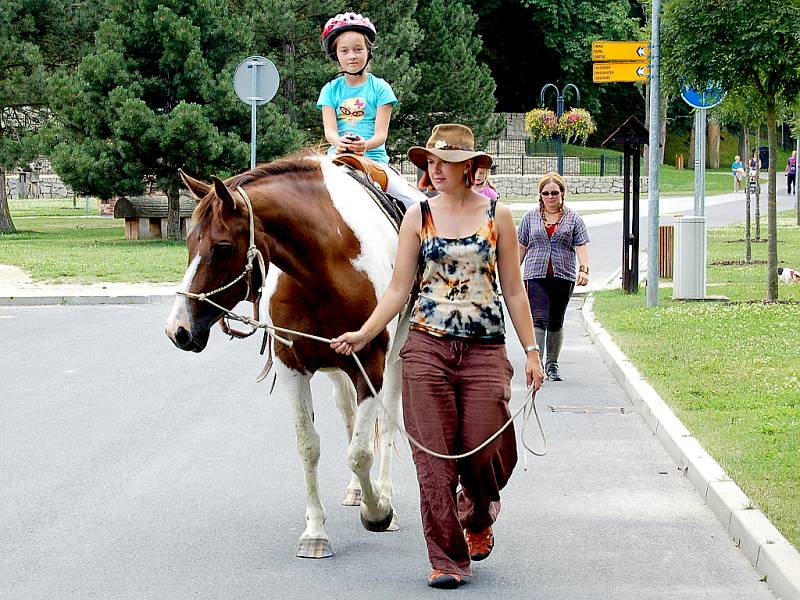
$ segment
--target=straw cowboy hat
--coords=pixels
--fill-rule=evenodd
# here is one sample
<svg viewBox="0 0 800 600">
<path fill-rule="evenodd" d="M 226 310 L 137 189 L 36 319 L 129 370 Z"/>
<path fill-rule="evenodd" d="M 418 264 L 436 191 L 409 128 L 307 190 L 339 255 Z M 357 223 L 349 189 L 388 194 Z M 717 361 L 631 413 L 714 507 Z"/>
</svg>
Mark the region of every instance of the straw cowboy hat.
<svg viewBox="0 0 800 600">
<path fill-rule="evenodd" d="M 489 168 L 492 164 L 492 158 L 488 154 L 475 150 L 474 135 L 470 128 L 460 124 L 439 124 L 434 127 L 425 147 L 416 146 L 409 149 L 407 154 L 410 161 L 422 170 L 427 170 L 427 155 L 433 155 L 444 161 L 453 163 L 462 162 L 472 159 L 476 168 Z"/>
</svg>

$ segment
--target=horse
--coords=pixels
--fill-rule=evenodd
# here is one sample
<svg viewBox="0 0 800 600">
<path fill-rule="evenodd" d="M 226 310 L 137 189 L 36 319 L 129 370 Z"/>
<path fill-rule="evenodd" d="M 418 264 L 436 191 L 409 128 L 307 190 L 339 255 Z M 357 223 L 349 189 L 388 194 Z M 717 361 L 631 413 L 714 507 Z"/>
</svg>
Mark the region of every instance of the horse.
<svg viewBox="0 0 800 600">
<path fill-rule="evenodd" d="M 272 325 L 329 338 L 360 327 L 369 316 L 390 282 L 398 241 L 398 231 L 364 186 L 347 172 L 348 168 L 320 155 L 308 154 L 278 159 L 222 181 L 214 176 L 210 185 L 181 172 L 183 182 L 198 202 L 193 217 L 194 225 L 187 234 L 188 266 L 167 322 L 166 334 L 180 350 L 201 352 L 208 343 L 210 328 L 243 299 L 255 300 L 262 283 Z M 391 459 L 400 411 L 400 368 L 396 345 L 401 344 L 397 318 L 358 354 L 378 396 L 373 395 L 352 357 L 335 353 L 327 344 L 290 334 L 291 347 L 270 337 L 269 344 L 277 382 L 287 393 L 292 405 L 297 445 L 304 471 L 306 491 L 306 525 L 298 544 L 297 557 L 318 558 L 333 556 L 332 544 L 325 530 L 326 514 L 320 498 L 317 469 L 320 456 L 320 439 L 315 429 L 310 380 L 319 371 L 325 372 L 333 382 L 335 403 L 342 414 L 349 443 L 346 456 L 352 473 L 342 504 L 360 506 L 362 526 L 371 531 L 397 530 L 392 501 Z M 236 281 L 234 275 L 247 272 L 249 237 L 263 257 L 266 273 L 255 267 Z M 381 454 L 377 479 L 370 476 L 375 450 Z M 203 292 L 213 299 L 213 304 L 202 300 Z"/>
</svg>

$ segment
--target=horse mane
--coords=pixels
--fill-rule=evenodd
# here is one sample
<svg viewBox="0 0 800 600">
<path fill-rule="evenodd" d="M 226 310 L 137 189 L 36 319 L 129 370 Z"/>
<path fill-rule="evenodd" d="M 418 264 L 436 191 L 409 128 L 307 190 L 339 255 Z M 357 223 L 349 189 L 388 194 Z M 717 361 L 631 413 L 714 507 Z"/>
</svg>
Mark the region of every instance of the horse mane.
<svg viewBox="0 0 800 600">
<path fill-rule="evenodd" d="M 320 165 L 318 159 L 321 155 L 318 151 L 306 148 L 271 162 L 258 165 L 254 168 L 226 179 L 224 182 L 229 189 L 234 190 L 239 186 L 244 186 L 248 184 L 260 181 L 265 178 L 290 174 L 305 174 L 320 171 Z M 199 201 L 193 213 L 193 220 L 197 221 L 209 211 L 213 211 L 214 218 L 218 219 L 220 215 L 221 204 L 215 194 L 209 193 Z M 240 202 L 238 195 L 234 195 L 234 199 L 238 206 Z"/>
</svg>

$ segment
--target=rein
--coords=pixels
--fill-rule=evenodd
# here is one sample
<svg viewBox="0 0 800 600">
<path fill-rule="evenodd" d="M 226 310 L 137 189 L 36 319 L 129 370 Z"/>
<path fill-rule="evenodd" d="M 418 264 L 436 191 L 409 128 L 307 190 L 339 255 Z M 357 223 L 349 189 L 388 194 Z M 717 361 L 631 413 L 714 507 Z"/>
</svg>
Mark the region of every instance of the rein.
<svg viewBox="0 0 800 600">
<path fill-rule="evenodd" d="M 175 292 L 179 295 L 210 304 L 223 312 L 224 317 L 232 321 L 239 321 L 251 327 L 249 332 L 236 332 L 223 326 L 223 330 L 235 337 L 248 337 L 260 329 L 270 333 L 274 338 L 290 348 L 294 342 L 279 336 L 275 332 L 298 336 L 330 345 L 332 339 L 272 325 L 259 321 L 258 308 L 262 290 L 260 288 L 254 303 L 254 314 L 252 318 L 238 314 L 213 301 L 209 297 L 229 288 L 244 278 L 248 276 L 248 298 L 251 291 L 253 264 L 256 260 L 261 271 L 263 288 L 266 278 L 266 268 L 263 256 L 255 244 L 254 212 L 248 195 L 241 186 L 237 186 L 237 190 L 245 201 L 249 215 L 249 245 L 247 253 L 247 263 L 242 273 L 232 281 L 210 292 L 196 293 L 185 291 Z M 533 388 L 529 389 L 524 403 L 498 430 L 482 443 L 470 451 L 455 455 L 442 454 L 427 448 L 406 431 L 402 424 L 395 422 L 389 415 L 357 355 L 353 352 L 352 356 L 370 391 L 376 399 L 384 413 L 393 423 L 408 441 L 422 451 L 437 458 L 448 460 L 457 460 L 466 458 L 478 452 L 495 440 L 513 421 L 524 410 L 524 415 L 521 439 L 524 449 L 536 456 L 544 456 L 548 450 L 547 441 L 535 403 L 536 395 Z M 534 414 L 544 445 L 543 451 L 536 451 L 529 446 L 526 440 L 527 427 L 531 412 Z M 527 470 L 527 454 L 523 458 L 524 469 Z"/>
</svg>

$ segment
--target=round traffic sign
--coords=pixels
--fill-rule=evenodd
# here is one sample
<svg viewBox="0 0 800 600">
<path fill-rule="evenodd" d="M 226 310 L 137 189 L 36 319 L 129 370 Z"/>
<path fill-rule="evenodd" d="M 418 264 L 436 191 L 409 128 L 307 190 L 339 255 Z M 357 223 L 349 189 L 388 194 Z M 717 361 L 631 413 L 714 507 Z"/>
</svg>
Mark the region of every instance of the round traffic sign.
<svg viewBox="0 0 800 600">
<path fill-rule="evenodd" d="M 237 67 L 234 74 L 233 81 L 235 91 L 240 100 L 249 105 L 260 106 L 270 101 L 276 94 L 279 84 L 279 75 L 276 66 L 268 59 L 262 56 L 255 55 L 244 59 Z"/>
<path fill-rule="evenodd" d="M 688 85 L 681 86 L 681 95 L 685 102 L 694 108 L 701 109 L 709 109 L 719 105 L 726 96 L 726 92 L 719 86 L 715 84 L 709 84 L 704 88 L 698 88 Z"/>
</svg>

